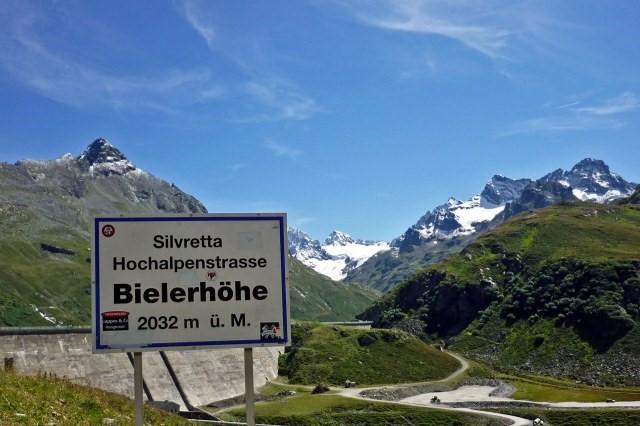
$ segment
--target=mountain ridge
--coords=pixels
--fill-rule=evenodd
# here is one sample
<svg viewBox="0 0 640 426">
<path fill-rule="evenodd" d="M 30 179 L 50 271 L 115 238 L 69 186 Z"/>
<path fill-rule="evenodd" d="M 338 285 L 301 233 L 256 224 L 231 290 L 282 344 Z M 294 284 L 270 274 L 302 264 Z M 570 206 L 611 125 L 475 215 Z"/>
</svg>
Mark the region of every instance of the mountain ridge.
<svg viewBox="0 0 640 426">
<path fill-rule="evenodd" d="M 386 291 L 412 275 L 417 269 L 439 261 L 461 250 L 483 233 L 519 213 L 560 203 L 581 201 L 609 204 L 632 194 L 636 186 L 615 173 L 601 160 L 586 158 L 577 163 L 568 171 L 557 169 L 536 180 L 525 178 L 513 179 L 500 175 L 493 175 L 480 193 L 463 202 L 453 197 L 422 216 L 400 236 L 390 242 L 391 250 L 374 255 L 360 266 L 349 271 L 344 281 L 364 283 L 380 291 Z"/>
<path fill-rule="evenodd" d="M 359 317 L 384 327 L 393 326 L 413 330 L 437 338 L 446 338 L 454 349 L 503 371 L 525 374 L 539 374 L 584 381 L 591 384 L 640 384 L 640 255 L 640 207 L 629 203 L 617 205 L 587 204 L 575 201 L 529 211 L 511 218 L 478 238 L 460 252 L 443 261 L 421 270 L 378 300 Z"/>
<path fill-rule="evenodd" d="M 104 138 L 94 140 L 79 156 L 67 154 L 53 160 L 22 160 L 12 164 L 0 162 L 0 287 L 4 290 L 0 294 L 0 325 L 86 324 L 90 322 L 90 224 L 93 216 L 117 214 L 128 215 L 185 214 L 206 214 L 208 209 L 199 201 L 175 186 L 137 167 L 120 151 Z M 293 311 L 299 318 L 312 319 L 343 320 L 351 319 L 358 309 L 362 309 L 376 297 L 376 293 L 353 286 L 345 286 L 312 274 L 306 267 L 289 262 L 291 294 L 297 305 Z M 327 294 L 327 300 L 322 300 L 321 294 Z"/>
<path fill-rule="evenodd" d="M 338 230 L 332 231 L 323 242 L 313 239 L 300 229 L 288 228 L 289 251 L 292 256 L 321 274 L 330 278 L 335 281 L 340 281 L 347 276 L 348 272 L 358 267 L 372 256 L 378 253 L 389 250 L 389 244 L 385 242 L 355 239 L 348 234 Z"/>
</svg>

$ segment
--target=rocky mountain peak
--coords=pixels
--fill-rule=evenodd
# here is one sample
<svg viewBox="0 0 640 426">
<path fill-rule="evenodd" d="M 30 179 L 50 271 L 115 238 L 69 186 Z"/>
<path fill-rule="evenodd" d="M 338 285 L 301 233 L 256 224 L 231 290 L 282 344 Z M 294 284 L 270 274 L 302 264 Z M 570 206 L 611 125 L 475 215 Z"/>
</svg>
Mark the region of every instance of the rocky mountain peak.
<svg viewBox="0 0 640 426">
<path fill-rule="evenodd" d="M 123 175 L 128 172 L 137 170 L 134 164 L 129 161 L 121 151 L 105 139 L 99 138 L 92 142 L 78 158 L 78 161 L 84 161 L 88 164 L 92 171 L 95 171 L 104 175 L 110 175 L 112 174 Z"/>
<path fill-rule="evenodd" d="M 531 179 L 519 179 L 515 180 L 496 173 L 487 183 L 480 195 L 480 202 L 482 207 L 493 207 L 503 205 L 520 197 L 525 187 L 531 183 Z"/>
<path fill-rule="evenodd" d="M 605 174 L 611 174 L 610 169 L 608 165 L 604 161 L 596 159 L 589 158 L 585 158 L 573 166 L 570 172 L 574 174 L 587 173 L 592 173 L 597 172 Z"/>
<path fill-rule="evenodd" d="M 564 173 L 561 183 L 572 186 L 574 194 L 579 200 L 603 203 L 608 203 L 620 198 L 630 195 L 635 190 L 635 185 L 626 181 L 619 175 L 611 171 L 609 167 L 604 161 L 590 158 L 587 158 L 577 163 L 570 171 Z"/>
<path fill-rule="evenodd" d="M 118 149 L 105 139 L 99 138 L 92 142 L 78 158 L 80 160 L 84 159 L 91 165 L 98 163 L 106 163 L 127 160 L 126 156 Z"/>
<path fill-rule="evenodd" d="M 335 230 L 329 234 L 325 241 L 325 245 L 329 245 L 333 244 L 340 245 L 345 245 L 356 241 L 348 234 L 338 230 Z"/>
</svg>

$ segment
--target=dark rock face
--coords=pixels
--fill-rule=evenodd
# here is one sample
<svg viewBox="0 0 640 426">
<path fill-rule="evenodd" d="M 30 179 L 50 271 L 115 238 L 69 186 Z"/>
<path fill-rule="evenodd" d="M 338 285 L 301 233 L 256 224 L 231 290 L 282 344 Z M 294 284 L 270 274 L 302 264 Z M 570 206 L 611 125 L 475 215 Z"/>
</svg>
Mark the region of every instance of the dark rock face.
<svg viewBox="0 0 640 426">
<path fill-rule="evenodd" d="M 496 293 L 489 282 L 484 282 L 468 284 L 461 284 L 447 280 L 447 275 L 439 271 L 431 270 L 416 276 L 400 287 L 391 304 L 385 302 L 374 305 L 358 317 L 359 319 L 373 321 L 375 326 L 387 327 L 394 326 L 399 319 L 390 314 L 395 311 L 410 312 L 423 308 L 425 312 L 421 317 L 427 333 L 434 333 L 442 337 L 454 336 L 467 327 L 477 315 L 479 311 L 485 309 L 496 297 Z"/>
<path fill-rule="evenodd" d="M 104 139 L 100 138 L 91 143 L 77 159 L 79 166 L 84 170 L 88 171 L 91 175 L 96 174 L 101 174 L 106 176 L 113 175 L 123 175 L 137 170 L 134 164 L 129 161 L 123 153 L 114 146 Z"/>
<path fill-rule="evenodd" d="M 557 182 L 549 180 L 545 181 L 540 180 L 532 183 L 525 188 L 520 198 L 512 203 L 508 203 L 501 218 L 506 219 L 514 215 L 525 211 L 544 207 L 565 202 L 575 202 L 579 201 L 574 195 L 571 188 Z"/>
<path fill-rule="evenodd" d="M 481 194 L 481 205 L 488 207 L 491 206 L 499 206 L 518 199 L 521 195 L 524 188 L 532 182 L 531 179 L 521 179 L 515 180 L 499 175 L 494 175 L 491 179 L 485 186 Z"/>
<path fill-rule="evenodd" d="M 41 243 L 40 246 L 41 250 L 52 253 L 56 254 L 73 255 L 75 254 L 75 251 L 67 249 L 60 247 L 58 247 L 44 243 Z"/>
<path fill-rule="evenodd" d="M 92 142 L 78 159 L 80 160 L 84 159 L 91 165 L 98 163 L 106 163 L 127 160 L 123 153 L 104 139 L 100 138 Z"/>
</svg>

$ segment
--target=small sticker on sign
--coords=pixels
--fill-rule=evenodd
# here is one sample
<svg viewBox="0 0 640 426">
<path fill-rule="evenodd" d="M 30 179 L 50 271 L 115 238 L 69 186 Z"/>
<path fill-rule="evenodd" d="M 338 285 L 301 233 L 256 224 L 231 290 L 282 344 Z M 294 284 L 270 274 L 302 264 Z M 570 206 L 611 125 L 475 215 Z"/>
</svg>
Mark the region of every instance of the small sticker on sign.
<svg viewBox="0 0 640 426">
<path fill-rule="evenodd" d="M 261 340 L 278 340 L 280 337 L 280 329 L 279 322 L 260 322 L 260 336 Z"/>
<path fill-rule="evenodd" d="M 102 313 L 102 331 L 113 331 L 128 330 L 129 320 L 129 312 L 125 311 L 108 311 Z"/>
</svg>

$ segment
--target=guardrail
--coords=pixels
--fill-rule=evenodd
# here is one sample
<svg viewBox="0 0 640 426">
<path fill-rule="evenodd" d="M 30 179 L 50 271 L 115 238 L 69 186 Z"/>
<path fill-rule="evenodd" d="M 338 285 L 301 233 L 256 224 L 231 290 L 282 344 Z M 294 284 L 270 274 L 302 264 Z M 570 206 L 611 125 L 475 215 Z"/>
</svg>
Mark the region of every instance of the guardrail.
<svg viewBox="0 0 640 426">
<path fill-rule="evenodd" d="M 41 335 L 70 334 L 91 334 L 92 331 L 90 326 L 26 326 L 24 327 L 0 327 L 0 336 L 5 335 Z"/>
</svg>

